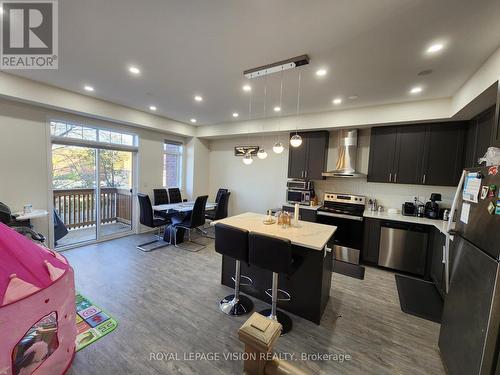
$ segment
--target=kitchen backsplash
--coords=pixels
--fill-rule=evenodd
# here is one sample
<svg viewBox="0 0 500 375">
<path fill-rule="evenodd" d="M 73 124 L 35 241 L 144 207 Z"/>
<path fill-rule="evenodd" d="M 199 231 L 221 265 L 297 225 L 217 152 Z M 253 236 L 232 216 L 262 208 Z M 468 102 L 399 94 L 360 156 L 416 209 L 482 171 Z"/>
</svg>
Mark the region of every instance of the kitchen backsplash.
<svg viewBox="0 0 500 375">
<path fill-rule="evenodd" d="M 362 178 L 331 178 L 333 179 L 320 180 L 314 181 L 314 187 L 320 201 L 322 201 L 324 192 L 347 193 L 366 196 L 367 200 L 371 198 L 377 199 L 378 204 L 383 206 L 385 209 L 390 208 L 396 208 L 400 210 L 403 203 L 407 201 L 413 202 L 414 197 L 418 197 L 424 203 L 429 200 L 431 193 L 441 193 L 443 202 L 439 202 L 440 206 L 448 208 L 451 207 L 452 202 L 456 189 L 455 187 L 425 186 L 415 185 L 380 183 L 371 183 Z"/>
</svg>

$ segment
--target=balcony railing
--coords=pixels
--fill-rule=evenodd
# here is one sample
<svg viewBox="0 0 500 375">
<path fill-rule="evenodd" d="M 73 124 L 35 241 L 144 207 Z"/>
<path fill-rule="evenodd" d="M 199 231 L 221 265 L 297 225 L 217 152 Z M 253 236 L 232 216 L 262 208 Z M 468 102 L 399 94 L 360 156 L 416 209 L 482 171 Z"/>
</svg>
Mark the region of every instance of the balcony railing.
<svg viewBox="0 0 500 375">
<path fill-rule="evenodd" d="M 53 191 L 54 206 L 64 224 L 70 229 L 92 226 L 96 225 L 96 195 L 94 189 L 65 189 Z M 131 224 L 132 212 L 132 207 L 131 193 L 129 189 L 109 188 L 100 188 L 100 202 L 101 224 L 120 222 L 127 224 Z"/>
</svg>

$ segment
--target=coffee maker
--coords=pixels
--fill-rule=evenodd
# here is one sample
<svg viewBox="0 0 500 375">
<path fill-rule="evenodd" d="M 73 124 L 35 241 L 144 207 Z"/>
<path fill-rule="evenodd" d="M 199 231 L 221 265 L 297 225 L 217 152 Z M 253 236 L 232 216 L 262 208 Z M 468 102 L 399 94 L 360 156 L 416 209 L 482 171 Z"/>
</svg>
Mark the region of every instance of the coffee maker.
<svg viewBox="0 0 500 375">
<path fill-rule="evenodd" d="M 435 193 L 431 193 L 430 200 L 425 205 L 425 209 L 424 213 L 425 217 L 429 218 L 430 219 L 438 219 L 439 217 L 439 206 L 437 202 L 441 201 L 441 194 Z"/>
</svg>

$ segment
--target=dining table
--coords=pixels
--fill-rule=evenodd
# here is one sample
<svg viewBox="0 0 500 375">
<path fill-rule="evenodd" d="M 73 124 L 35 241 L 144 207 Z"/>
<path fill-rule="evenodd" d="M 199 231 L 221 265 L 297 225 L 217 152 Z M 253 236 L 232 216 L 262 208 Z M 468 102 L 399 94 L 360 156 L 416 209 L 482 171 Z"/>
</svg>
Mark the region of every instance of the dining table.
<svg viewBox="0 0 500 375">
<path fill-rule="evenodd" d="M 194 205 L 195 201 L 185 201 L 187 202 L 172 203 L 168 204 L 156 205 L 153 206 L 153 210 L 159 212 L 165 212 L 169 213 L 180 212 L 189 212 L 193 210 Z M 205 208 L 207 210 L 212 210 L 216 208 L 217 204 L 213 202 L 207 202 Z"/>
<path fill-rule="evenodd" d="M 183 202 L 158 205 L 152 206 L 154 212 L 155 212 L 160 216 L 167 217 L 167 218 L 179 213 L 184 213 L 186 214 L 192 211 L 195 203 L 194 201 L 187 201 Z M 182 228 L 178 228 L 177 233 L 177 243 L 182 243 L 183 241 L 185 230 Z M 217 206 L 217 204 L 213 202 L 207 202 L 205 206 L 205 211 L 214 210 Z M 171 229 L 167 228 L 164 232 L 164 239 L 166 242 L 170 242 L 170 237 Z"/>
</svg>

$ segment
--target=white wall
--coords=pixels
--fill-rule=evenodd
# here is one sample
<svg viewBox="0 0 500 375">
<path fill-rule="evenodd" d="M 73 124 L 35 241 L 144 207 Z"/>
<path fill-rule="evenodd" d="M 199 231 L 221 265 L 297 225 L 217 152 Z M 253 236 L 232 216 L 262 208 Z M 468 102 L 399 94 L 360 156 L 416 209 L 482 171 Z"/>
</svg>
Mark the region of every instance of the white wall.
<svg viewBox="0 0 500 375">
<path fill-rule="evenodd" d="M 267 209 L 281 206 L 284 202 L 286 188 L 288 160 L 288 148 L 280 155 L 273 154 L 271 148 L 276 139 L 276 135 L 266 136 L 264 140 L 260 137 L 241 137 L 217 140 L 212 140 L 210 144 L 210 193 L 213 198 L 219 186 L 231 189 L 231 195 L 229 207 L 232 215 L 247 211 L 260 212 L 264 213 Z M 451 187 L 444 187 L 398 184 L 370 183 L 363 179 L 331 179 L 314 181 L 317 194 L 321 201 L 324 191 L 332 192 L 349 193 L 363 195 L 369 198 L 376 198 L 380 204 L 387 208 L 392 207 L 400 209 L 403 202 L 408 201 L 413 201 L 413 197 L 418 196 L 424 202 L 428 200 L 432 192 L 441 193 L 443 197 L 442 205 L 450 207 L 455 188 Z M 264 145 L 269 154 L 268 158 L 264 160 L 255 159 L 253 164 L 249 166 L 243 165 L 240 157 L 234 157 L 234 145 Z M 359 171 L 366 174 L 368 170 L 369 147 L 370 141 L 370 129 L 364 129 L 359 132 L 357 167 Z M 327 170 L 334 169 L 337 156 L 338 131 L 331 131 L 330 136 Z M 281 136 L 282 141 L 287 141 L 287 133 Z"/>
<path fill-rule="evenodd" d="M 271 149 L 278 136 L 274 135 L 263 138 L 253 136 L 210 141 L 209 163 L 210 199 L 214 198 L 218 188 L 228 188 L 231 192 L 229 203 L 229 214 L 233 215 L 247 211 L 265 213 L 267 209 L 278 207 L 284 202 L 288 159 L 288 149 L 279 155 L 273 153 Z M 263 160 L 255 158 L 253 164 L 247 166 L 242 163 L 242 157 L 234 157 L 234 149 L 235 145 L 263 145 L 268 153 L 267 159 Z M 285 143 L 288 135 L 282 135 L 281 140 Z"/>
<path fill-rule="evenodd" d="M 193 199 L 201 195 L 209 194 L 209 141 L 193 137 L 186 140 L 185 155 L 186 162 L 185 163 L 186 168 L 185 169 L 186 187 L 185 191 L 188 198 Z"/>
<path fill-rule="evenodd" d="M 47 138 L 44 111 L 21 104 L 2 100 L 0 101 L 0 201 L 6 204 L 14 211 L 21 210 L 24 204 L 32 203 L 34 207 L 47 209 L 48 204 L 48 191 Z M 36 229 L 48 235 L 48 219 L 35 219 Z"/>
<path fill-rule="evenodd" d="M 184 138 L 154 131 L 107 122 L 50 110 L 23 103 L 0 99 L 0 174 L 1 178 L 0 187 L 0 201 L 5 203 L 14 211 L 21 210 L 24 204 L 31 203 L 37 208 L 48 209 L 50 200 L 49 194 L 48 131 L 47 124 L 50 119 L 56 119 L 96 125 L 114 129 L 121 129 L 138 134 L 139 140 L 137 190 L 152 195 L 152 188 L 162 187 L 163 159 L 163 143 L 165 139 L 169 139 L 184 142 Z M 34 220 L 33 224 L 37 230 L 47 235 L 49 226 L 48 218 Z"/>
</svg>

